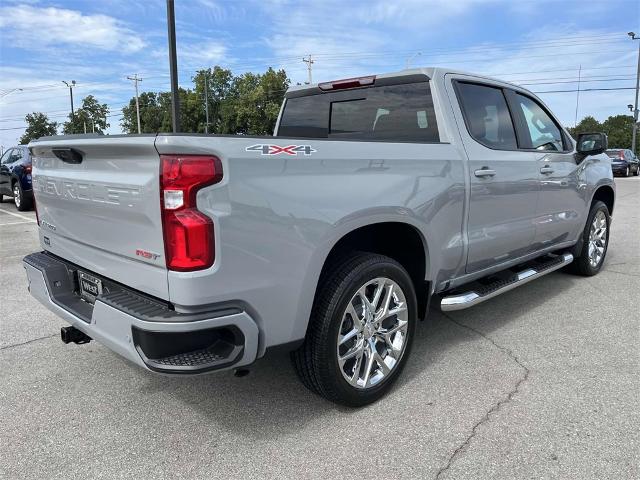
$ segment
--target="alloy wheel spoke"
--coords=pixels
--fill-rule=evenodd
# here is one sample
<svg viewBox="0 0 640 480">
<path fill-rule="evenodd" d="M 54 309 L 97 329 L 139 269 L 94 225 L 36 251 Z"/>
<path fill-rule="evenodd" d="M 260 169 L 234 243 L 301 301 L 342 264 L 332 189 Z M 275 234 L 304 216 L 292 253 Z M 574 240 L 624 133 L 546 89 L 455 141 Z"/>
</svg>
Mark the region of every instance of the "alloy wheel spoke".
<svg viewBox="0 0 640 480">
<path fill-rule="evenodd" d="M 349 314 L 354 324 L 354 327 L 358 329 L 359 330 L 361 330 L 363 326 L 363 320 L 358 313 L 352 303 L 353 302 L 350 302 L 346 313 Z"/>
<path fill-rule="evenodd" d="M 362 354 L 364 350 L 364 345 L 360 343 L 358 343 L 347 351 L 345 354 L 339 357 L 339 361 L 343 364 L 347 361 L 353 358 L 358 356 L 362 356 Z"/>
<path fill-rule="evenodd" d="M 365 373 L 363 378 L 363 382 L 365 387 L 368 386 L 370 379 L 371 374 L 373 369 L 373 365 L 375 361 L 375 358 L 373 352 L 369 349 L 366 350 L 367 362 L 365 368 Z"/>
<path fill-rule="evenodd" d="M 358 335 L 359 331 L 358 329 L 354 328 L 348 332 L 339 339 L 338 345 L 343 345 L 351 340 Z"/>
</svg>

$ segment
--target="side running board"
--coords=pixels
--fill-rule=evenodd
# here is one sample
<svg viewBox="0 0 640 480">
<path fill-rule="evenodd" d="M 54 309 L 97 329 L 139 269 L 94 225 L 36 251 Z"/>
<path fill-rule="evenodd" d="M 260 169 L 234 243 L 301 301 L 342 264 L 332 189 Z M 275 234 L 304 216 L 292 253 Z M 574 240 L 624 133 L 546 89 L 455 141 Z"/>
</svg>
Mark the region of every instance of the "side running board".
<svg viewBox="0 0 640 480">
<path fill-rule="evenodd" d="M 548 255 L 525 264 L 520 271 L 507 270 L 461 287 L 450 292 L 441 301 L 441 310 L 446 311 L 452 311 L 465 309 L 471 307 L 515 288 L 561 268 L 573 262 L 573 255 L 569 253 L 564 253 L 559 255 Z"/>
</svg>

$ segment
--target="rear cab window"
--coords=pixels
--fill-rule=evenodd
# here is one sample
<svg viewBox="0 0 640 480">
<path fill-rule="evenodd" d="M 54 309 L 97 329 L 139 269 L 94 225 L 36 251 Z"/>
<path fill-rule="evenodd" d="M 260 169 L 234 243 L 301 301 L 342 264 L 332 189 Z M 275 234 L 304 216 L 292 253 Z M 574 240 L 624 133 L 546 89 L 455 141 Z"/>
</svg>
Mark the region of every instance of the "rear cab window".
<svg viewBox="0 0 640 480">
<path fill-rule="evenodd" d="M 465 123 L 468 131 L 472 138 L 488 148 L 502 150 L 514 150 L 518 148 L 514 126 L 502 88 L 481 84 L 462 82 L 456 82 L 456 88 Z"/>
<path fill-rule="evenodd" d="M 440 141 L 429 83 L 424 81 L 411 83 L 375 86 L 355 89 L 330 91 L 303 96 L 287 98 L 276 136 L 396 142 L 413 142 L 436 143 Z"/>
</svg>

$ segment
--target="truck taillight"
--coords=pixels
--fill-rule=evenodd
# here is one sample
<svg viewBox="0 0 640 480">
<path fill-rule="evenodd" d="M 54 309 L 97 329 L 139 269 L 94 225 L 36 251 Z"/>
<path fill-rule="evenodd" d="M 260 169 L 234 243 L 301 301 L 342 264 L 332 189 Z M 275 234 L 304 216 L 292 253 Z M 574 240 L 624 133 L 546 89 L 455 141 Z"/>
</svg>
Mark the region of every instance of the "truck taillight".
<svg viewBox="0 0 640 480">
<path fill-rule="evenodd" d="M 623 160 L 625 159 L 624 151 L 619 151 L 619 158 Z"/>
<path fill-rule="evenodd" d="M 211 218 L 197 210 L 196 199 L 197 191 L 204 187 L 219 182 L 222 178 L 222 168 L 220 160 L 213 156 L 191 155 L 161 155 L 160 188 L 163 230 L 167 269 L 178 271 L 189 271 L 205 269 L 211 266 L 215 260 L 214 227 Z"/>
</svg>

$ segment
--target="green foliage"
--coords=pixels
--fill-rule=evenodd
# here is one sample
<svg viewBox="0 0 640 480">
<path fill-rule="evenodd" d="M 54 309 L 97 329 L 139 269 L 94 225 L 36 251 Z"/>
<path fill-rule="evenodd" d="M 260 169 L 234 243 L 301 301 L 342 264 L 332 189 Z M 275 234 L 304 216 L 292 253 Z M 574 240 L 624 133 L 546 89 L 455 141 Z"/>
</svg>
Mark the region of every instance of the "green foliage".
<svg viewBox="0 0 640 480">
<path fill-rule="evenodd" d="M 577 126 L 572 128 L 570 126 L 568 129 L 569 132 L 575 139 L 579 133 L 602 132 L 602 127 L 601 123 L 596 120 L 593 116 L 588 116 L 583 118 Z"/>
<path fill-rule="evenodd" d="M 110 126 L 106 119 L 109 112 L 107 104 L 100 104 L 95 97 L 89 95 L 83 99 L 81 108 L 75 110 L 73 118 L 69 113 L 69 120 L 63 124 L 63 134 L 74 134 L 85 133 L 85 127 L 87 133 L 98 133 L 103 134 L 105 129 Z"/>
<path fill-rule="evenodd" d="M 206 120 L 205 111 L 205 81 L 207 86 L 207 96 L 209 104 L 209 133 L 262 135 L 272 133 L 289 80 L 284 70 L 276 71 L 270 68 L 263 74 L 246 73 L 235 77 L 230 70 L 217 66 L 212 69 L 198 71 L 193 78 L 194 89 L 179 89 L 180 103 L 181 132 L 204 133 Z M 156 93 L 145 92 L 140 95 L 141 128 L 143 133 L 167 132 L 171 131 L 171 96 L 169 92 Z M 123 118 L 121 125 L 126 133 L 137 133 L 135 98 L 132 98 L 127 106 L 123 108 Z"/>
<path fill-rule="evenodd" d="M 27 144 L 32 140 L 45 136 L 56 135 L 57 131 L 58 123 L 54 121 L 49 121 L 47 115 L 39 112 L 34 112 L 25 116 L 25 120 L 27 124 L 26 132 L 22 136 L 19 141 L 20 144 Z"/>
<path fill-rule="evenodd" d="M 633 117 L 629 115 L 617 115 L 608 117 L 602 124 L 602 129 L 607 135 L 610 148 L 631 148 L 632 142 Z"/>
<path fill-rule="evenodd" d="M 571 135 L 576 138 L 579 133 L 598 132 L 604 132 L 608 137 L 608 144 L 610 148 L 630 149 L 632 142 L 633 117 L 629 115 L 618 115 L 608 117 L 604 122 L 600 123 L 594 117 L 590 116 L 585 117 L 575 128 L 568 128 Z M 636 151 L 640 142 L 640 138 L 636 138 Z M 640 130 L 637 135 L 640 136 Z"/>
</svg>

